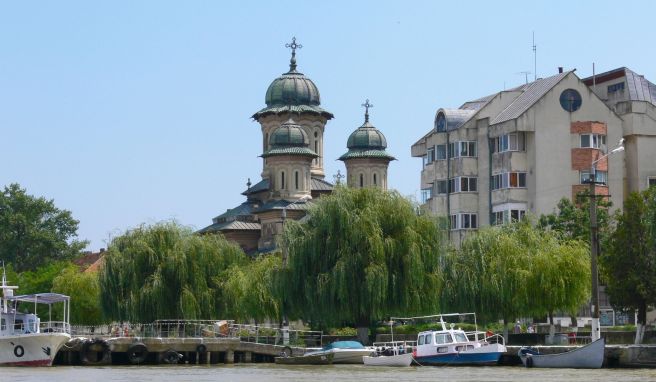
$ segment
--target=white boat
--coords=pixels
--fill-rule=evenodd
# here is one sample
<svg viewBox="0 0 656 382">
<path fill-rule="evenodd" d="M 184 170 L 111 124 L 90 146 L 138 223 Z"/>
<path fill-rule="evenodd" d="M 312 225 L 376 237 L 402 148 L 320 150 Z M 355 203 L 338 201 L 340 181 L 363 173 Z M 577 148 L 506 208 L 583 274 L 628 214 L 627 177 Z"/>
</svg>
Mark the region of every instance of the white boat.
<svg viewBox="0 0 656 382">
<path fill-rule="evenodd" d="M 442 330 L 431 330 L 420 332 L 417 338 L 417 345 L 413 355 L 416 362 L 420 365 L 490 365 L 497 364 L 501 356 L 506 350 L 502 336 L 495 334 L 488 335 L 488 333 L 477 330 L 475 313 L 455 313 L 451 314 L 441 314 L 429 316 L 404 318 L 394 318 L 403 321 L 421 319 L 438 319 Z M 454 328 L 455 324 L 451 323 L 448 329 L 444 318 L 454 318 L 463 319 L 472 315 L 476 331 L 468 332 Z"/>
<path fill-rule="evenodd" d="M 337 341 L 330 344 L 326 345 L 320 350 L 307 353 L 305 355 L 323 355 L 334 354 L 332 364 L 363 364 L 363 356 L 370 355 L 376 351 L 373 347 L 366 347 L 359 342 L 355 341 Z"/>
<path fill-rule="evenodd" d="M 413 360 L 413 356 L 412 353 L 413 347 L 404 341 L 396 341 L 398 342 L 375 343 L 373 345 L 376 350 L 374 354 L 368 356 L 364 356 L 363 359 L 364 364 L 368 366 L 383 366 L 406 367 L 410 366 Z"/>
<path fill-rule="evenodd" d="M 526 367 L 547 368 L 601 368 L 604 360 L 605 342 L 604 337 L 582 347 L 563 353 L 551 354 L 542 354 L 528 347 L 523 347 L 518 351 L 518 355 Z"/>
<path fill-rule="evenodd" d="M 69 320 L 70 313 L 69 296 L 53 293 L 46 293 L 14 296 L 13 291 L 18 286 L 8 286 L 6 280 L 6 276 L 3 270 L 2 287 L 3 293 L 0 304 L 0 317 L 1 321 L 0 330 L 0 365 L 17 366 L 51 366 L 54 359 L 61 346 L 71 339 Z M 35 313 L 37 307 L 44 304 L 48 306 L 49 315 L 52 315 L 52 306 L 56 303 L 63 303 L 63 320 L 42 322 Z M 34 313 L 22 313 L 19 309 L 20 303 L 24 309 L 27 302 Z"/>
</svg>

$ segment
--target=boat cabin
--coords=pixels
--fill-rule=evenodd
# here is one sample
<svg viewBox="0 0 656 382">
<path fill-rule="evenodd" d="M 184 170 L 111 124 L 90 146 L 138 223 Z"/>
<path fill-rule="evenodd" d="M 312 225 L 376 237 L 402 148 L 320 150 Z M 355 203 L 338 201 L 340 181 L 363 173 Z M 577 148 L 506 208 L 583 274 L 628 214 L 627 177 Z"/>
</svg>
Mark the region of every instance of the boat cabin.
<svg viewBox="0 0 656 382">
<path fill-rule="evenodd" d="M 35 314 L 27 313 L 20 313 L 13 311 L 14 312 L 2 313 L 0 320 L 0 335 L 10 335 L 21 334 L 40 333 L 40 319 Z"/>
<path fill-rule="evenodd" d="M 470 341 L 466 334 L 462 329 L 450 329 L 437 331 L 433 330 L 420 332 L 417 338 L 417 356 L 423 356 L 435 354 L 450 353 L 458 353 L 463 351 L 472 350 L 482 345 L 477 341 Z"/>
</svg>

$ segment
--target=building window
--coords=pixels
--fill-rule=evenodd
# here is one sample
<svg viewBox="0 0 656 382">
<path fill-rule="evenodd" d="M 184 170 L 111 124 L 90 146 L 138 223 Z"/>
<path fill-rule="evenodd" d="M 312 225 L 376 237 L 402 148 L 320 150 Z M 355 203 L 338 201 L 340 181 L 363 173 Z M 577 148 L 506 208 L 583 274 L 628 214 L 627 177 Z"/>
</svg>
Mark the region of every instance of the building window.
<svg viewBox="0 0 656 382">
<path fill-rule="evenodd" d="M 376 186 L 377 186 L 377 175 L 375 172 L 373 175 L 373 185 Z"/>
<path fill-rule="evenodd" d="M 603 171 L 597 170 L 595 172 L 595 183 L 600 184 L 607 184 L 607 171 Z M 590 171 L 580 171 L 580 178 L 581 184 L 589 184 L 590 182 Z"/>
<path fill-rule="evenodd" d="M 423 167 L 425 167 L 429 164 L 428 160 L 428 156 L 426 155 L 422 157 L 422 163 Z"/>
<path fill-rule="evenodd" d="M 449 180 L 449 188 L 451 193 L 460 192 L 477 192 L 477 177 L 456 177 Z"/>
<path fill-rule="evenodd" d="M 599 134 L 580 134 L 580 148 L 586 148 L 605 149 L 606 141 L 606 136 Z"/>
<path fill-rule="evenodd" d="M 432 188 L 426 188 L 421 190 L 421 203 L 424 204 L 431 198 L 432 198 Z"/>
<path fill-rule="evenodd" d="M 360 183 L 360 188 L 363 188 L 364 186 L 364 175 L 362 174 L 361 173 L 359 177 Z"/>
<path fill-rule="evenodd" d="M 451 228 L 452 230 L 459 229 L 477 229 L 477 214 L 473 213 L 460 213 L 458 214 L 454 214 L 450 216 Z"/>
<path fill-rule="evenodd" d="M 526 172 L 507 172 L 505 173 L 497 174 L 492 176 L 491 183 L 491 189 L 494 190 L 508 188 L 526 188 Z"/>
<path fill-rule="evenodd" d="M 299 175 L 298 171 L 295 171 L 294 175 L 295 177 L 295 189 L 298 190 L 299 188 Z"/>
<path fill-rule="evenodd" d="M 616 84 L 610 85 L 607 88 L 608 95 L 609 94 L 617 92 L 624 91 L 625 87 L 625 83 L 623 82 L 621 82 Z"/>
<path fill-rule="evenodd" d="M 526 216 L 526 211 L 522 209 L 511 209 L 507 210 L 497 211 L 492 213 L 492 218 L 491 225 L 501 225 L 505 223 L 517 221 L 522 219 Z"/>
<path fill-rule="evenodd" d="M 525 132 L 517 132 L 499 136 L 501 137 L 492 138 L 492 153 L 498 153 L 510 151 L 526 151 L 525 138 Z"/>
<path fill-rule="evenodd" d="M 656 177 L 648 177 L 648 187 L 656 186 Z"/>
<path fill-rule="evenodd" d="M 476 141 L 460 141 L 458 142 L 451 142 L 449 145 L 449 158 L 468 157 L 476 157 L 477 152 Z"/>
<path fill-rule="evenodd" d="M 435 149 L 432 147 L 427 149 L 427 164 L 432 163 L 434 160 L 435 162 Z"/>
<path fill-rule="evenodd" d="M 437 195 L 447 194 L 448 191 L 447 188 L 448 181 L 446 180 L 437 180 L 435 184 L 435 190 Z"/>
<path fill-rule="evenodd" d="M 285 184 L 285 172 L 283 171 L 281 171 L 281 190 L 284 190 L 286 185 Z"/>
<path fill-rule="evenodd" d="M 440 145 L 436 145 L 435 148 L 435 159 L 438 160 L 444 160 L 447 158 L 446 145 L 447 144 L 442 144 Z"/>
</svg>

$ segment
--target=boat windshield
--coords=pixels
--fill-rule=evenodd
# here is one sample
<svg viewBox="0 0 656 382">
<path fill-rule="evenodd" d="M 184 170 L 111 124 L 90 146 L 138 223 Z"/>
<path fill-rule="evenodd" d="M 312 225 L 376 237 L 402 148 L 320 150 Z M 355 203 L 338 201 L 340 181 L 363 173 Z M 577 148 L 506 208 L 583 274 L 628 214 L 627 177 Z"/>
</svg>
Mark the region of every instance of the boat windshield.
<svg viewBox="0 0 656 382">
<path fill-rule="evenodd" d="M 360 343 L 356 341 L 337 341 L 330 344 L 324 346 L 323 350 L 327 350 L 335 348 L 338 349 L 364 349 L 364 346 Z"/>
<path fill-rule="evenodd" d="M 455 332 L 452 334 L 454 334 L 456 342 L 460 343 L 467 342 L 468 342 L 468 340 L 466 336 L 463 332 Z"/>
</svg>

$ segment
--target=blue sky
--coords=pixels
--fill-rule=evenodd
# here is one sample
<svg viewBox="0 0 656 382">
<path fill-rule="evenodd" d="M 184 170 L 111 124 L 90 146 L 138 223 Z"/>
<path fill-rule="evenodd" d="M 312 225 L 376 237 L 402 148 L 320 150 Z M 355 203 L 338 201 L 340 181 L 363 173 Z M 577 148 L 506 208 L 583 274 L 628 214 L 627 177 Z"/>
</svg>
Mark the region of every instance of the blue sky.
<svg viewBox="0 0 656 382">
<path fill-rule="evenodd" d="M 283 47 L 294 35 L 303 46 L 297 55 L 299 68 L 320 88 L 323 107 L 336 115 L 324 133 L 326 179 L 345 167 L 336 159 L 345 152 L 348 135 L 363 122 L 362 104 L 367 97 L 374 105 L 370 121 L 388 137 L 388 151 L 399 159 L 390 165 L 389 185 L 406 196 L 418 196 L 421 160 L 410 156 L 410 145 L 430 130 L 438 107 L 458 107 L 463 102 L 524 83 L 523 71 L 533 71 L 532 32 L 536 33 L 538 78 L 556 74 L 558 66 L 577 69 L 579 77 L 591 76 L 593 61 L 598 72 L 626 66 L 656 82 L 653 18 L 656 13 L 656 2 L 608 1 L 484 1 L 454 2 L 422 1 L 181 1 L 59 1 L 0 1 L 0 187 L 17 181 L 31 194 L 55 200 L 58 207 L 70 210 L 80 222 L 79 237 L 90 240 L 90 251 L 105 247 L 110 239 L 137 225 L 171 219 L 199 229 L 211 223 L 211 218 L 242 202 L 247 177 L 256 183 L 261 171 L 261 132 L 250 116 L 264 106 L 264 95 L 270 82 L 288 69 L 290 52 Z"/>
</svg>

